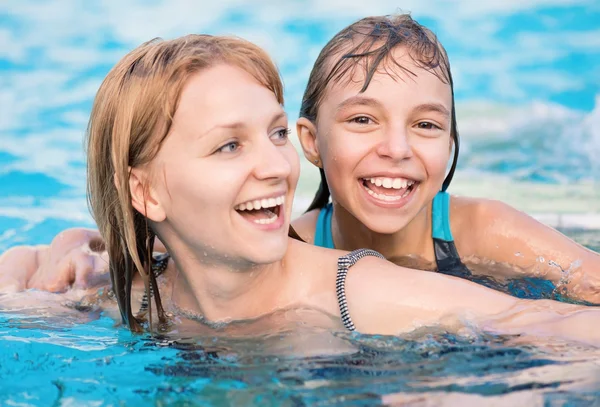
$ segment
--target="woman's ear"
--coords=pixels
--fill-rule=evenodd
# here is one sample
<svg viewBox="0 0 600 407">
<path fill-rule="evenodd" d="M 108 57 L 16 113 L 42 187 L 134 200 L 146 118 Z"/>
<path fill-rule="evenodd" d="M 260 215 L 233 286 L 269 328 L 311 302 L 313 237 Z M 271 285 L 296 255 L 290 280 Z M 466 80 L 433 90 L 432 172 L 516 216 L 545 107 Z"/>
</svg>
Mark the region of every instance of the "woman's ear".
<svg viewBox="0 0 600 407">
<path fill-rule="evenodd" d="M 150 184 L 150 178 L 145 170 L 137 168 L 129 168 L 129 185 L 131 196 L 131 201 L 132 205 L 138 212 L 146 217 L 150 220 L 156 222 L 160 222 L 165 220 L 166 214 L 154 189 Z"/>
<path fill-rule="evenodd" d="M 322 167 L 321 160 L 316 140 L 316 133 L 317 135 L 316 126 L 311 121 L 304 117 L 300 117 L 296 122 L 297 132 L 305 157 L 316 166 L 320 168 Z"/>
</svg>

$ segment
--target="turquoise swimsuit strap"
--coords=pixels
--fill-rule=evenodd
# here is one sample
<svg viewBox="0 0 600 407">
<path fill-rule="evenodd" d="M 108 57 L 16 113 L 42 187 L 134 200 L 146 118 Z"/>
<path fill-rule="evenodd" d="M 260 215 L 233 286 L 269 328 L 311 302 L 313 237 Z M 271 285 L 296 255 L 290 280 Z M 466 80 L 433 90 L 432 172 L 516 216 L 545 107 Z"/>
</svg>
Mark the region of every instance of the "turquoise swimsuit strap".
<svg viewBox="0 0 600 407">
<path fill-rule="evenodd" d="M 319 215 L 317 221 L 314 240 L 314 245 L 316 246 L 333 249 L 335 248 L 334 246 L 332 234 L 332 220 L 333 208 L 331 203 L 320 210 Z"/>
<path fill-rule="evenodd" d="M 449 212 L 450 195 L 445 192 L 440 192 L 433 198 L 432 209 L 432 237 L 441 240 L 450 242 L 454 240 L 450 229 Z M 320 210 L 316 225 L 314 245 L 327 248 L 334 248 L 332 233 L 332 222 L 333 208 L 331 202 L 328 205 Z"/>
<path fill-rule="evenodd" d="M 445 192 L 441 191 L 436 194 L 433 200 L 432 207 L 432 238 L 438 239 L 449 242 L 454 240 L 450 229 L 449 212 L 450 195 Z"/>
</svg>

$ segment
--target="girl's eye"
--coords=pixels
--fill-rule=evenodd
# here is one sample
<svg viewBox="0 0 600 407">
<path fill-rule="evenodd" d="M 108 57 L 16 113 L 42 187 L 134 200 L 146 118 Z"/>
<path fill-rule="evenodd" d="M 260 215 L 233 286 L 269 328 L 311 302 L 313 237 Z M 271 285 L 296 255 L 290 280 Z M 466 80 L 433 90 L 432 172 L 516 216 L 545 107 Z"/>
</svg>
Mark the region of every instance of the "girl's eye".
<svg viewBox="0 0 600 407">
<path fill-rule="evenodd" d="M 218 149 L 217 152 L 226 153 L 230 153 L 234 152 L 238 150 L 240 146 L 238 142 L 230 142 L 226 144 Z"/>
<path fill-rule="evenodd" d="M 271 137 L 271 138 L 276 145 L 283 145 L 287 142 L 291 129 L 287 128 L 283 128 L 276 131 Z"/>
<path fill-rule="evenodd" d="M 419 122 L 416 126 L 420 129 L 432 130 L 433 129 L 440 129 L 440 127 L 430 122 Z"/>
<path fill-rule="evenodd" d="M 366 116 L 358 116 L 351 119 L 350 120 L 351 123 L 355 123 L 363 125 L 373 124 L 373 120 L 370 118 Z"/>
</svg>

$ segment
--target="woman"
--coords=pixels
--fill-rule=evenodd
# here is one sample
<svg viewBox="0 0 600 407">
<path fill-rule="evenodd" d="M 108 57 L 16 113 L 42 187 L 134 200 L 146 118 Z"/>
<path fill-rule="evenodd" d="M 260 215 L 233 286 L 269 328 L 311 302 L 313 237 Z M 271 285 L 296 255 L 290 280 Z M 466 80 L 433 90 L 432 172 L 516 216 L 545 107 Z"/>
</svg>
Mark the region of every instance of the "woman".
<svg viewBox="0 0 600 407">
<path fill-rule="evenodd" d="M 600 333 L 591 328 L 600 318 L 598 309 L 545 300 L 523 301 L 460 279 L 398 267 L 380 258 L 377 252 L 361 250 L 349 253 L 315 247 L 287 237 L 292 200 L 299 172 L 298 156 L 288 139 L 287 119 L 283 109 L 282 87 L 276 68 L 263 50 L 248 42 L 234 38 L 193 35 L 169 41 L 150 41 L 128 54 L 111 70 L 99 89 L 93 106 L 87 134 L 88 182 L 90 204 L 110 258 L 110 276 L 123 322 L 134 331 L 142 331 L 145 312 L 132 315 L 143 303 L 140 293 L 153 294 L 148 317 L 152 325 L 152 311 L 165 323 L 170 312 L 173 323 L 184 325 L 198 319 L 208 324 L 255 319 L 281 309 L 305 307 L 333 316 L 331 329 L 344 327 L 366 333 L 399 334 L 432 324 L 454 331 L 468 323 L 486 332 L 558 337 L 600 344 Z M 155 235 L 162 241 L 172 258 L 158 285 L 155 273 L 150 273 Z"/>
</svg>

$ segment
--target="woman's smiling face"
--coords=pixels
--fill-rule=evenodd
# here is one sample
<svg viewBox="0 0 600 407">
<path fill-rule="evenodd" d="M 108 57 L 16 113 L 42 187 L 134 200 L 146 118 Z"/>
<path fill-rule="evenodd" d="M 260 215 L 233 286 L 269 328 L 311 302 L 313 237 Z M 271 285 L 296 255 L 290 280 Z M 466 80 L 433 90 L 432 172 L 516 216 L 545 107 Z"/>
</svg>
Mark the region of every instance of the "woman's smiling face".
<svg viewBox="0 0 600 407">
<path fill-rule="evenodd" d="M 364 71 L 357 68 L 351 80 L 342 80 L 332 85 L 326 90 L 324 99 L 318 110 L 316 129 L 316 145 L 333 199 L 371 230 L 378 233 L 389 234 L 401 230 L 431 201 L 442 185 L 451 151 L 451 121 L 452 101 L 451 88 L 434 74 L 417 66 L 402 47 L 393 51 L 394 59 L 413 74 L 382 64 L 374 75 L 367 89 L 361 93 L 364 82 Z"/>
<path fill-rule="evenodd" d="M 217 65 L 192 76 L 184 88 L 175 113 L 171 130 L 155 160 L 151 164 L 153 177 L 151 184 L 163 215 L 156 217 L 163 234 L 167 234 L 171 245 L 183 245 L 201 261 L 212 262 L 264 264 L 282 259 L 287 247 L 287 235 L 293 197 L 299 173 L 298 155 L 288 139 L 287 117 L 273 93 L 242 69 L 229 65 Z"/>
</svg>

